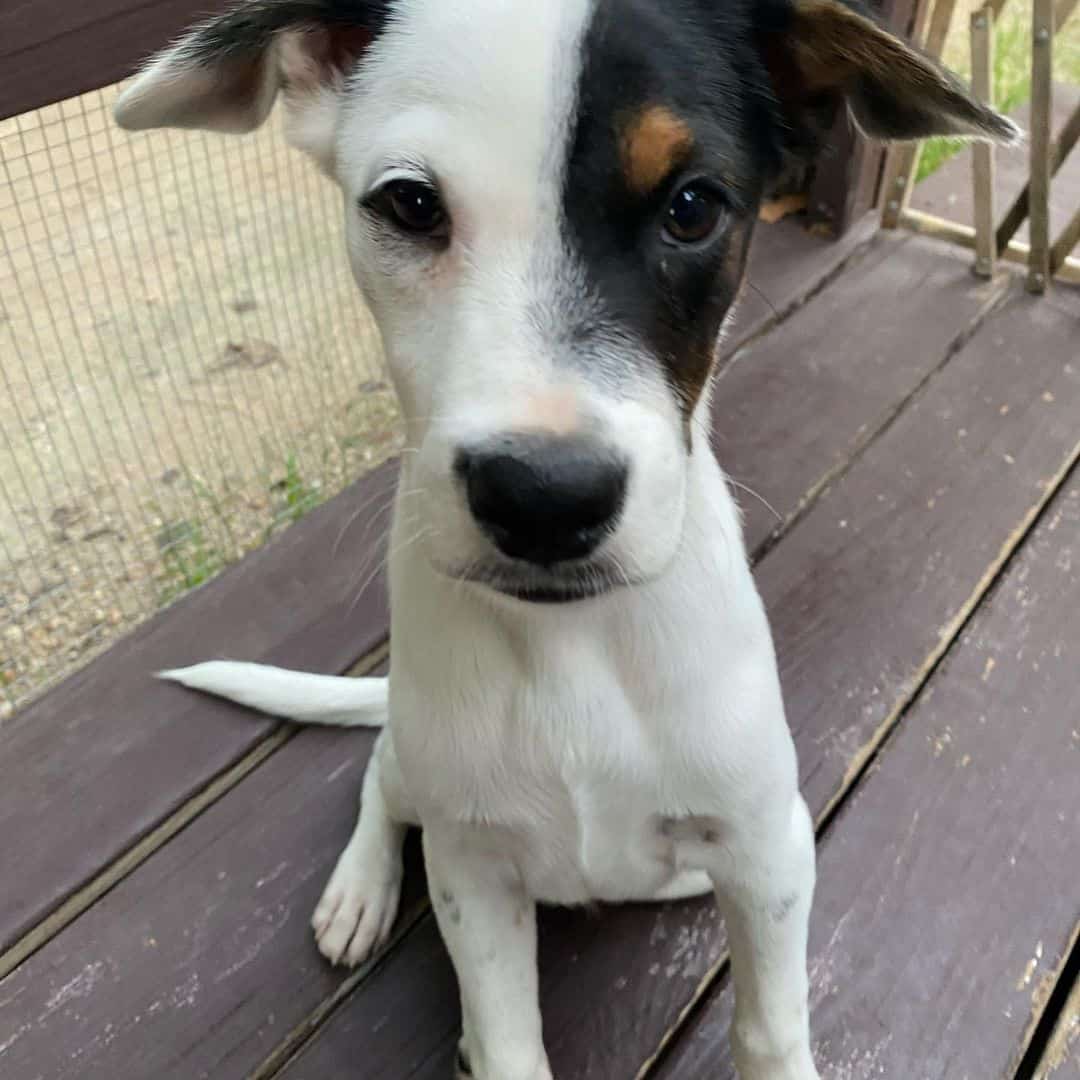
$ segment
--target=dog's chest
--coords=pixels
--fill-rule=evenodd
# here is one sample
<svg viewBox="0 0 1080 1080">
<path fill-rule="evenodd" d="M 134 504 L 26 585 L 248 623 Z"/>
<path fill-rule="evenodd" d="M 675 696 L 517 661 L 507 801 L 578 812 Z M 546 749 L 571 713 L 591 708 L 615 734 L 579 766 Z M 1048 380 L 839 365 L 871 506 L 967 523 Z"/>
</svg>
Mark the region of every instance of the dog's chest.
<svg viewBox="0 0 1080 1080">
<path fill-rule="evenodd" d="M 521 870 L 531 895 L 557 904 L 647 897 L 671 880 L 676 870 L 675 843 L 662 832 L 662 820 L 686 797 L 685 776 L 665 735 L 678 720 L 609 655 L 586 641 L 564 640 L 551 647 L 540 666 L 489 677 L 473 696 L 465 686 L 452 696 L 442 690 L 439 720 L 431 724 L 395 726 L 394 738 L 406 777 L 427 812 L 457 820 L 483 823 Z"/>
</svg>

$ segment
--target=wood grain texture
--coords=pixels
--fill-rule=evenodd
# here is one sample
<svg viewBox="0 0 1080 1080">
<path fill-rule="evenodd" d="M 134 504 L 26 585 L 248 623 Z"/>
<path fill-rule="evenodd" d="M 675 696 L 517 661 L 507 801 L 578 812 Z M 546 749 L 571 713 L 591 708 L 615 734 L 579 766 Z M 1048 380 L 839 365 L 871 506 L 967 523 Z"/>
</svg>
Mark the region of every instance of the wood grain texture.
<svg viewBox="0 0 1080 1080">
<path fill-rule="evenodd" d="M 1080 409 L 1080 368 L 1073 366 L 1076 311 L 1019 296 L 994 315 L 841 480 L 764 560 L 757 575 L 772 616 L 792 726 L 800 749 L 804 787 L 814 812 L 820 814 L 847 785 L 931 668 L 1078 450 L 1075 417 Z M 724 951 L 721 931 L 708 900 L 688 904 L 603 910 L 601 915 L 569 912 L 543 913 L 541 963 L 545 1034 L 556 1076 L 604 1078 L 634 1076 L 692 1000 Z M 407 1015 L 433 1018 L 416 1036 L 416 1058 L 432 1062 L 432 1077 L 452 1059 L 456 1001 L 418 984 Z M 317 1075 L 360 1036 L 349 1020 L 353 1003 L 347 1001 L 286 1075 L 291 1080 Z M 394 953 L 364 989 L 375 1000 L 411 978 L 409 952 Z M 364 1051 L 381 1055 L 380 1033 L 364 1027 Z"/>
<path fill-rule="evenodd" d="M 1075 704 L 1080 695 L 1080 474 L 1074 476 L 910 713 L 865 781 L 834 822 L 819 852 L 819 882 L 812 920 L 810 951 L 812 1026 L 822 1075 L 859 1079 L 908 1076 L 929 1079 L 1012 1077 L 1072 945 L 1080 912 L 1075 886 L 1080 857 L 1080 807 L 1076 784 L 1080 734 Z M 731 989 L 725 985 L 656 1074 L 664 1080 L 735 1078 L 726 1036 L 731 1006 Z M 1055 1060 L 1069 1051 L 1067 1030 L 1050 1056 Z"/>
<path fill-rule="evenodd" d="M 130 75 L 147 56 L 161 48 L 191 23 L 228 6 L 226 0 L 96 0 L 88 4 L 76 4 L 66 0 L 16 0 L 0 8 L 0 120 L 110 84 Z"/>
<path fill-rule="evenodd" d="M 924 238 L 880 233 L 868 250 L 851 261 L 841 279 L 825 290 L 793 318 L 734 355 L 734 361 L 721 374 L 714 393 L 714 449 L 732 479 L 758 493 L 759 499 L 740 487 L 735 493 L 745 515 L 744 531 L 748 549 L 754 551 L 776 529 L 786 527 L 886 423 L 1003 293 L 1005 281 L 987 284 L 973 280 L 966 259 Z"/>
<path fill-rule="evenodd" d="M 834 240 L 806 228 L 804 218 L 795 218 L 772 224 L 759 223 L 755 228 L 744 287 L 733 322 L 719 351 L 720 363 L 724 362 L 749 339 L 766 331 L 800 307 L 837 273 L 871 240 L 877 225 L 869 215 L 857 222 L 841 239 Z"/>
<path fill-rule="evenodd" d="M 386 638 L 386 592 L 380 575 L 358 600 L 358 587 L 379 557 L 381 535 L 397 467 L 389 465 L 364 478 L 204 588 L 182 599 L 16 716 L 0 732 L 0 857 L 6 881 L 18 883 L 0 890 L 0 949 L 7 947 L 224 770 L 270 734 L 275 722 L 152 679 L 154 671 L 214 657 L 260 660 L 327 672 L 342 672 Z"/>
<path fill-rule="evenodd" d="M 372 732 L 343 733 L 312 729 L 304 731 L 79 919 L 0 983 L 0 1039 L 4 1078 L 176 1078 L 245 1076 L 316 1009 L 356 983 L 357 977 L 329 967 L 316 950 L 308 923 L 328 874 L 354 823 L 361 778 L 374 740 Z M 413 842 L 403 913 L 415 912 L 424 892 L 418 845 Z"/>
</svg>

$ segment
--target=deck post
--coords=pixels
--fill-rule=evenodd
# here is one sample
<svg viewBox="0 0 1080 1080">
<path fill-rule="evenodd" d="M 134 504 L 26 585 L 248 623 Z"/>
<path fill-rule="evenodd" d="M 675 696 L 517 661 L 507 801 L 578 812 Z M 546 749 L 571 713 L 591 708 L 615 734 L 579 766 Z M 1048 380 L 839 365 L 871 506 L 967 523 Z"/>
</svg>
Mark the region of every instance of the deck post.
<svg viewBox="0 0 1080 1080">
<path fill-rule="evenodd" d="M 888 159 L 884 148 L 857 132 L 845 109 L 833 128 L 825 151 L 820 157 L 808 193 L 808 206 L 812 218 L 826 223 L 838 237 L 878 204 L 885 179 L 884 170 Z M 918 20 L 928 6 L 929 0 L 872 0 L 872 5 L 882 23 L 904 37 L 919 36 Z M 951 5 L 956 0 L 940 0 Z"/>
<path fill-rule="evenodd" d="M 973 192 L 975 241 L 975 255 L 974 270 L 979 277 L 993 277 L 995 265 L 995 250 L 994 147 L 991 143 L 977 142 L 972 149 Z M 989 105 L 993 104 L 994 39 L 995 23 L 989 4 L 971 13 L 971 32 L 972 90 L 978 97 Z"/>
<path fill-rule="evenodd" d="M 881 227 L 888 230 L 899 226 L 901 214 L 906 210 L 914 187 L 921 147 L 921 142 L 911 142 L 895 147 L 887 156 L 882 185 L 883 201 Z M 949 30 L 956 0 L 937 0 L 931 4 L 931 0 L 922 0 L 919 10 L 913 37 L 929 56 L 937 58 L 941 55 Z"/>
<path fill-rule="evenodd" d="M 1039 293 L 1045 292 L 1050 274 L 1049 195 L 1051 168 L 1052 70 L 1055 21 L 1055 0 L 1034 0 L 1032 57 L 1030 159 L 1030 249 L 1027 284 L 1028 292 Z"/>
</svg>

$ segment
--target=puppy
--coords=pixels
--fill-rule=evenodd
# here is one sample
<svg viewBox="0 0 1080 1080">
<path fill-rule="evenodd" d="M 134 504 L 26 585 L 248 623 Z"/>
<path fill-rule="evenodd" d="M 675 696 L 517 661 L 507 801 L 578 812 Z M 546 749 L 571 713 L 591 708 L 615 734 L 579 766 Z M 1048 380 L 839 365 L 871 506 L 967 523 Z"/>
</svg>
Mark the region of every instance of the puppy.
<svg viewBox="0 0 1080 1080">
<path fill-rule="evenodd" d="M 348 259 L 379 326 L 406 430 L 389 563 L 393 627 L 390 680 L 340 680 L 217 662 L 169 674 L 180 681 L 301 721 L 385 723 L 364 783 L 360 818 L 313 918 L 320 948 L 331 960 L 357 964 L 388 936 L 397 908 L 405 827 L 420 825 L 433 906 L 460 983 L 463 1024 L 459 1073 L 483 1080 L 543 1080 L 551 1075 L 540 1032 L 534 904 L 665 899 L 714 890 L 727 922 L 737 999 L 732 1038 L 742 1080 L 809 1080 L 817 1076 L 808 1033 L 806 939 L 814 879 L 814 829 L 801 795 L 767 621 L 745 558 L 737 510 L 710 447 L 710 380 L 717 342 L 739 290 L 761 194 L 787 161 L 811 152 L 836 109 L 845 107 L 865 133 L 894 140 L 946 133 L 1009 141 L 1017 132 L 932 63 L 841 0 L 252 0 L 201 26 L 152 61 L 118 100 L 117 121 L 130 130 L 174 125 L 240 133 L 259 126 L 282 90 L 290 138 L 342 187 Z"/>
</svg>

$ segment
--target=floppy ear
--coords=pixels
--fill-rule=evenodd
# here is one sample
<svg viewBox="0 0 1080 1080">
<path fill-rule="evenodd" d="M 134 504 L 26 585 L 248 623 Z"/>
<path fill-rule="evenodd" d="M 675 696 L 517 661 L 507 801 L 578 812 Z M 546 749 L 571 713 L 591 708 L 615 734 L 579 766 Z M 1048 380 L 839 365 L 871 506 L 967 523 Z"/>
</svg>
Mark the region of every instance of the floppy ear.
<svg viewBox="0 0 1080 1080">
<path fill-rule="evenodd" d="M 783 0 L 762 4 L 761 43 L 763 57 L 781 106 L 800 126 L 816 111 L 844 101 L 857 124 L 867 135 L 885 140 L 910 140 L 936 135 L 956 135 L 1009 143 L 1016 141 L 1021 133 L 1014 123 L 975 99 L 952 74 L 841 0 Z"/>
<path fill-rule="evenodd" d="M 131 131 L 162 127 L 196 128 L 231 133 L 251 132 L 266 119 L 280 90 L 284 91 L 287 107 L 287 133 L 292 143 L 312 154 L 327 172 L 333 172 L 334 145 L 340 100 L 347 74 L 383 24 L 386 4 L 375 0 L 250 0 L 192 30 L 178 42 L 154 57 L 120 96 L 113 111 L 119 125 Z"/>
</svg>

